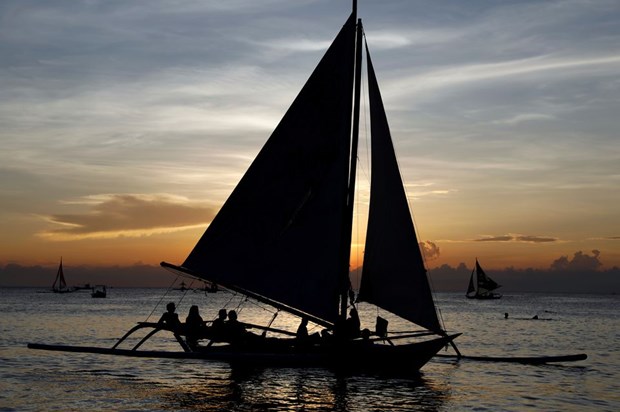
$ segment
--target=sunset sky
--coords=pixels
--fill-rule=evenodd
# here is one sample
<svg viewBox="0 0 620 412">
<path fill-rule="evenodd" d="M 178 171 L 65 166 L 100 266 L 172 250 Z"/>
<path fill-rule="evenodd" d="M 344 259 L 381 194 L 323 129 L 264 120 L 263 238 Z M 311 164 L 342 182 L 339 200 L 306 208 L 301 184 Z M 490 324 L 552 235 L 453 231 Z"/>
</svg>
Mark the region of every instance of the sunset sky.
<svg viewBox="0 0 620 412">
<path fill-rule="evenodd" d="M 68 265 L 155 265 L 164 260 L 180 265 L 269 136 L 351 11 L 351 0 L 151 0 L 147 1 L 5 0 L 0 3 L 0 267 L 10 264 L 56 266 L 61 256 Z M 571 259 L 580 251 L 599 260 L 603 270 L 620 265 L 620 11 L 618 0 L 483 1 L 441 0 L 359 0 L 359 6 L 420 239 L 427 243 L 427 266 L 472 264 L 477 256 L 489 268 L 548 268 L 561 256 Z M 367 208 L 369 175 L 365 153 L 360 154 L 359 224 Z M 355 233 L 354 242 L 363 243 L 363 233 Z M 362 138 L 369 125 L 363 115 Z"/>
</svg>

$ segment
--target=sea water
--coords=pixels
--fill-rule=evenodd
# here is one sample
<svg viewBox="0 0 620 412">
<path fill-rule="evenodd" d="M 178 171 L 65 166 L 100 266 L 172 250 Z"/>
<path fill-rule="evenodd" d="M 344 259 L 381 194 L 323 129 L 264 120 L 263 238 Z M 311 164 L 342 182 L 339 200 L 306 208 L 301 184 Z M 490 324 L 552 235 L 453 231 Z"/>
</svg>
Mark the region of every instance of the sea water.
<svg viewBox="0 0 620 412">
<path fill-rule="evenodd" d="M 344 375 L 320 368 L 292 369 L 283 368 L 233 369 L 226 363 L 212 361 L 132 358 L 104 355 L 40 351 L 26 348 L 28 342 L 109 347 L 139 321 L 157 321 L 169 301 L 177 302 L 179 317 L 184 320 L 190 305 L 197 304 L 205 320 L 214 318 L 221 307 L 238 310 L 242 321 L 266 325 L 274 318 L 274 311 L 226 292 L 215 293 L 168 291 L 160 289 L 109 289 L 106 299 L 93 299 L 87 291 L 64 294 L 44 293 L 32 288 L 5 289 L 0 289 L 0 411 L 72 411 L 95 410 L 137 411 L 453 411 L 463 410 L 512 411 L 534 410 L 555 411 L 620 411 L 620 297 L 616 295 L 575 295 L 507 294 L 501 299 L 489 301 L 468 300 L 461 294 L 438 293 L 436 298 L 446 329 L 464 334 L 455 341 L 464 355 L 501 356 L 557 355 L 587 353 L 588 360 L 539 366 L 436 358 L 423 367 L 419 376 L 397 377 L 366 375 Z M 373 328 L 375 316 L 380 315 L 390 320 L 390 331 L 412 328 L 389 314 L 366 305 L 360 305 L 362 327 Z M 161 332 L 150 339 L 143 348 L 177 350 L 179 346 L 167 332 Z M 298 320 L 280 312 L 273 321 L 272 327 L 295 330 Z M 127 347 L 136 342 L 139 337 L 127 342 Z"/>
</svg>

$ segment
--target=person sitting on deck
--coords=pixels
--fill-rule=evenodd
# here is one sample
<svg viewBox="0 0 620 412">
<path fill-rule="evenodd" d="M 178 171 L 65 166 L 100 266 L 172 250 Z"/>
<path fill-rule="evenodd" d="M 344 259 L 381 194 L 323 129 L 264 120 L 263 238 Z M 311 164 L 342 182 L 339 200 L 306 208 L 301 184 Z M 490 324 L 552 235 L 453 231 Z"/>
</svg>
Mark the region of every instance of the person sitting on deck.
<svg viewBox="0 0 620 412">
<path fill-rule="evenodd" d="M 185 325 L 186 339 L 189 346 L 193 349 L 197 346 L 197 342 L 198 340 L 204 332 L 205 328 L 205 324 L 202 318 L 199 313 L 199 309 L 197 305 L 192 305 L 189 310 Z"/>
<path fill-rule="evenodd" d="M 307 329 L 308 321 L 306 318 L 302 318 L 302 320 L 296 332 L 296 338 L 299 340 L 306 340 L 308 337 L 308 331 Z"/>
<path fill-rule="evenodd" d="M 186 318 L 186 326 L 188 329 L 193 328 L 197 329 L 204 326 L 204 322 L 202 318 L 199 313 L 199 309 L 197 305 L 191 305 L 190 309 Z"/>
<path fill-rule="evenodd" d="M 228 319 L 225 323 L 225 335 L 228 341 L 232 343 L 237 343 L 243 341 L 247 332 L 244 325 L 237 320 L 237 314 L 235 310 L 230 310 L 228 313 Z"/>
<path fill-rule="evenodd" d="M 218 312 L 218 316 L 212 323 L 212 327 L 217 328 L 221 328 L 223 327 L 227 317 L 227 313 L 226 309 L 220 309 Z"/>
<path fill-rule="evenodd" d="M 223 308 L 218 311 L 218 317 L 212 321 L 211 325 L 208 329 L 208 337 L 210 341 L 207 346 L 212 346 L 215 342 L 223 342 L 227 340 L 226 335 L 226 328 L 227 310 Z"/>
<path fill-rule="evenodd" d="M 158 322 L 159 324 L 163 324 L 167 326 L 171 330 L 176 333 L 180 329 L 181 323 L 178 317 L 178 314 L 175 313 L 176 307 L 174 302 L 169 302 L 166 306 L 167 311 L 162 315 Z"/>
<path fill-rule="evenodd" d="M 304 346 L 309 344 L 310 338 L 307 327 L 308 323 L 308 319 L 304 318 L 302 318 L 301 322 L 298 327 L 296 332 L 295 339 L 295 345 L 300 346 Z"/>
</svg>

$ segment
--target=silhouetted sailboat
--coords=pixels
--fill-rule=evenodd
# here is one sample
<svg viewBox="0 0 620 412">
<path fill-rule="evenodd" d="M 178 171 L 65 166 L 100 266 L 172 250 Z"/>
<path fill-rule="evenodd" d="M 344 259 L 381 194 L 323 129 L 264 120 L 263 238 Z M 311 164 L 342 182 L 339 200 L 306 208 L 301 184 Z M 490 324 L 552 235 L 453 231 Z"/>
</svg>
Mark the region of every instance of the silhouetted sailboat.
<svg viewBox="0 0 620 412">
<path fill-rule="evenodd" d="M 58 269 L 56 277 L 52 286 L 52 291 L 55 293 L 67 293 L 76 291 L 76 288 L 72 287 L 68 287 L 65 280 L 63 268 L 62 256 L 60 262 Z"/>
<path fill-rule="evenodd" d="M 177 288 L 174 288 L 174 290 L 176 290 L 184 292 L 190 290 L 189 286 L 188 288 L 184 281 L 183 281 L 179 284 L 181 285 Z"/>
<path fill-rule="evenodd" d="M 472 299 L 498 299 L 502 297 L 502 295 L 498 293 L 494 293 L 493 291 L 501 287 L 501 286 L 488 276 L 481 267 L 477 259 L 476 258 L 475 266 L 471 274 L 466 297 Z"/>
<path fill-rule="evenodd" d="M 357 154 L 360 83 L 363 38 L 361 20 L 356 22 L 356 6 L 354 11 L 268 141 L 183 264 L 179 266 L 163 263 L 162 265 L 217 284 L 321 325 L 338 333 L 338 324 L 344 323 L 350 302 L 349 264 Z M 352 353 L 363 354 L 364 361 L 390 367 L 406 365 L 413 370 L 420 367 L 451 340 L 440 325 L 401 178 L 379 89 L 369 52 L 366 45 L 372 141 L 372 171 L 369 218 L 363 271 L 359 299 L 376 305 L 427 329 L 424 334 L 435 334 L 440 337 L 431 341 L 390 345 L 375 344 L 366 349 L 350 343 L 337 348 L 341 362 L 353 362 Z M 333 358 L 334 347 L 325 352 Z"/>
<path fill-rule="evenodd" d="M 91 297 L 96 298 L 106 298 L 107 294 L 107 289 L 106 285 L 96 285 L 92 287 Z"/>
<path fill-rule="evenodd" d="M 347 313 L 356 303 L 349 276 L 358 141 L 363 41 L 362 21 L 357 19 L 357 3 L 353 0 L 353 11 L 299 94 L 230 196 L 181 266 L 161 262 L 164 266 L 228 289 L 323 326 L 328 333 L 326 338 L 301 344 L 296 339 L 255 337 L 241 342 L 218 338 L 207 327 L 199 337 L 224 344 L 197 346 L 183 339 L 184 331 L 159 324 L 140 324 L 109 349 L 29 345 L 36 348 L 104 353 L 132 356 L 148 356 L 137 350 L 144 340 L 129 351 L 116 348 L 129 334 L 144 327 L 156 328 L 147 337 L 162 329 L 173 331 L 185 354 L 156 352 L 153 356 L 215 359 L 248 364 L 343 367 L 349 369 L 416 371 L 458 335 L 448 335 L 440 324 L 397 163 L 385 112 L 369 51 L 366 44 L 372 142 L 372 169 L 370 203 L 364 265 L 358 300 L 370 302 L 425 329 L 417 332 L 389 333 L 385 322 L 378 318 L 376 338 L 360 338 L 360 332 L 349 334 L 345 329 Z M 269 327 L 262 327 L 266 331 L 277 332 Z M 278 330 L 285 336 L 292 333 Z"/>
</svg>

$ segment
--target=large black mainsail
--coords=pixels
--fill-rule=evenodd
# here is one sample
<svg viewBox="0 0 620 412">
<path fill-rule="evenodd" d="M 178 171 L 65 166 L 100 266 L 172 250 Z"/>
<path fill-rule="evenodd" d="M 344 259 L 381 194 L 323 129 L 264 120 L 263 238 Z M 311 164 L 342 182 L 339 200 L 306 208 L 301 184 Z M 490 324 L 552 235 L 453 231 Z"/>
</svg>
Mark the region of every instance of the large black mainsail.
<svg viewBox="0 0 620 412">
<path fill-rule="evenodd" d="M 341 285 L 339 269 L 349 170 L 356 20 L 352 14 L 265 145 L 182 266 L 213 282 L 258 294 L 329 322 L 334 322 L 338 316 L 339 289 Z"/>
</svg>

